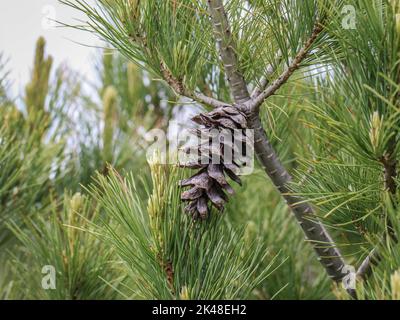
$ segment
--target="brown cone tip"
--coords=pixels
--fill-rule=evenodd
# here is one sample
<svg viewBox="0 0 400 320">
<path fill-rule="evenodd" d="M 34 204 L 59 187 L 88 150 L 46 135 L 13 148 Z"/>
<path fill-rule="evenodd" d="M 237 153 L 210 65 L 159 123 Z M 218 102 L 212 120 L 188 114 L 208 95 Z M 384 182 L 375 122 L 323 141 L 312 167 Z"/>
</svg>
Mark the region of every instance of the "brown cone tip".
<svg viewBox="0 0 400 320">
<path fill-rule="evenodd" d="M 198 150 L 199 158 L 198 162 L 191 162 L 180 166 L 192 169 L 199 169 L 199 171 L 191 177 L 180 181 L 180 187 L 190 188 L 181 194 L 181 200 L 189 203 L 185 206 L 185 211 L 195 219 L 205 219 L 209 216 L 212 206 L 221 211 L 228 200 L 228 194 L 233 196 L 234 190 L 228 182 L 228 178 L 241 185 L 241 180 L 238 175 L 239 166 L 235 162 L 235 158 L 230 161 L 224 161 L 224 150 L 234 151 L 236 147 L 231 139 L 220 139 L 217 145 L 212 145 L 211 141 L 198 145 Z M 191 119 L 202 127 L 190 131 L 197 136 L 211 138 L 216 128 L 220 132 L 225 129 L 233 133 L 233 130 L 244 130 L 247 126 L 246 116 L 234 107 L 227 106 L 225 107 L 217 108 L 210 112 L 197 115 Z M 209 159 L 208 163 L 204 164 L 204 159 Z M 217 159 L 217 163 L 211 161 Z M 245 143 L 243 140 L 239 143 Z"/>
</svg>

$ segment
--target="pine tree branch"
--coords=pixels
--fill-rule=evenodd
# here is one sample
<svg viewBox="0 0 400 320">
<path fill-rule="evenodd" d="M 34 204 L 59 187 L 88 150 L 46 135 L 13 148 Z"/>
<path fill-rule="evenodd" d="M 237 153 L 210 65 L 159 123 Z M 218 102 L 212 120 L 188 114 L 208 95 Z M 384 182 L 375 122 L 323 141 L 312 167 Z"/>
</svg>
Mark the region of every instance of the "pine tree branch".
<svg viewBox="0 0 400 320">
<path fill-rule="evenodd" d="M 209 9 L 213 22 L 214 32 L 219 49 L 221 60 L 224 66 L 227 78 L 234 101 L 238 104 L 242 104 L 249 101 L 250 97 L 244 77 L 240 71 L 238 60 L 235 49 L 236 47 L 232 35 L 226 12 L 225 11 L 222 0 L 208 0 Z"/>
<path fill-rule="evenodd" d="M 372 267 L 378 263 L 379 262 L 381 258 L 375 247 L 371 251 L 364 260 L 363 260 L 356 273 L 357 277 L 364 279 L 364 280 L 370 275 L 372 271 Z"/>
<path fill-rule="evenodd" d="M 247 113 L 248 127 L 254 130 L 255 148 L 257 156 L 265 171 L 281 194 L 294 214 L 305 234 L 307 239 L 313 246 L 320 262 L 330 277 L 337 282 L 342 280 L 345 275 L 342 273 L 345 263 L 340 252 L 328 232 L 315 215 L 311 205 L 296 196 L 292 195 L 287 185 L 292 179 L 288 171 L 284 168 L 270 142 L 260 120 L 259 111 L 259 106 L 270 96 L 284 84 L 299 66 L 301 62 L 307 55 L 309 50 L 322 29 L 321 25 L 317 23 L 310 38 L 296 56 L 291 64 L 280 77 L 254 99 L 250 98 L 244 78 L 238 68 L 238 60 L 234 50 L 234 46 L 228 20 L 221 0 L 208 0 L 210 10 L 219 47 L 221 59 L 225 67 L 231 92 L 237 105 Z M 348 293 L 356 299 L 355 291 L 349 288 Z M 269 84 L 265 79 L 265 85 Z"/>
<path fill-rule="evenodd" d="M 384 177 L 385 189 L 387 189 L 393 196 L 396 192 L 396 184 L 395 180 L 397 173 L 397 164 L 395 156 L 396 144 L 397 144 L 396 139 L 396 135 L 394 135 L 389 139 L 388 144 L 388 149 L 386 153 L 381 159 L 381 163 L 383 164 L 384 170 Z"/>
<path fill-rule="evenodd" d="M 202 104 L 203 104 L 216 108 L 230 106 L 232 106 L 228 103 L 226 103 L 218 100 L 214 98 L 208 96 L 200 92 L 189 92 L 187 89 L 184 93 L 184 97 L 185 96 L 194 100 Z"/>
<path fill-rule="evenodd" d="M 275 62 L 275 64 L 270 63 L 267 67 L 265 76 L 261 78 L 260 83 L 260 85 L 256 87 L 253 91 L 250 98 L 254 99 L 258 97 L 267 87 L 270 83 L 270 78 L 276 70 L 276 66 L 278 66 L 281 62 L 282 58 L 282 54 L 280 49 L 276 55 Z"/>
<path fill-rule="evenodd" d="M 258 113 L 254 113 L 249 116 L 249 121 L 250 127 L 254 129 L 255 147 L 256 154 L 265 171 L 284 198 L 294 214 L 305 234 L 307 240 L 313 245 L 319 260 L 326 270 L 329 276 L 335 281 L 339 281 L 346 275 L 341 272 L 345 263 L 339 251 L 336 247 L 330 235 L 321 222 L 317 221 L 314 211 L 311 205 L 303 201 L 299 197 L 292 195 L 288 187 L 292 178 L 283 166 L 269 141 L 265 131 L 262 126 Z"/>
<path fill-rule="evenodd" d="M 250 128 L 254 129 L 255 147 L 256 154 L 265 171 L 281 194 L 297 219 L 308 241 L 312 244 L 320 262 L 326 270 L 327 274 L 336 282 L 341 281 L 346 274 L 342 273 L 345 262 L 339 250 L 336 246 L 332 238 L 324 226 L 317 218 L 311 205 L 300 198 L 291 194 L 288 185 L 291 182 L 292 178 L 280 161 L 278 156 L 273 148 L 263 127 L 259 115 L 259 107 L 266 99 L 272 95 L 287 81 L 307 55 L 310 48 L 322 30 L 322 26 L 317 22 L 310 37 L 303 48 L 298 53 L 288 68 L 266 89 L 257 95 L 250 103 L 250 113 L 248 117 Z M 347 289 L 348 293 L 354 298 L 356 298 L 355 290 Z"/>
<path fill-rule="evenodd" d="M 313 44 L 323 29 L 323 27 L 318 21 L 315 25 L 311 35 L 308 39 L 303 47 L 299 51 L 291 63 L 283 73 L 269 86 L 263 91 L 255 98 L 253 100 L 250 105 L 250 109 L 254 110 L 258 109 L 267 98 L 275 94 L 275 93 L 282 85 L 286 83 L 292 74 L 299 68 L 301 63 L 307 56 Z"/>
<path fill-rule="evenodd" d="M 208 96 L 200 92 L 192 91 L 188 89 L 184 86 L 183 82 L 177 79 L 173 76 L 169 70 L 165 65 L 166 64 L 161 63 L 160 70 L 162 74 L 164 79 L 173 90 L 179 95 L 192 99 L 198 103 L 213 107 L 213 108 L 217 108 L 226 106 L 230 106 L 229 104 Z"/>
</svg>

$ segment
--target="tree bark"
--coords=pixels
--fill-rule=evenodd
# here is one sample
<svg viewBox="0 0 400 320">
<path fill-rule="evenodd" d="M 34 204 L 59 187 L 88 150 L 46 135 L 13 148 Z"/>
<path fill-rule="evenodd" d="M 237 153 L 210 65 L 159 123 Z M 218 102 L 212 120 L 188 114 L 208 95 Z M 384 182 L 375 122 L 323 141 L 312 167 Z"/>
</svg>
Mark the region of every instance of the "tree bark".
<svg viewBox="0 0 400 320">
<path fill-rule="evenodd" d="M 235 43 L 234 43 L 226 13 L 224 9 L 223 2 L 222 0 L 208 0 L 209 8 L 214 26 L 214 32 L 217 44 L 219 48 L 221 61 L 223 62 L 224 68 L 234 101 L 238 104 L 242 104 L 249 101 L 250 97 L 245 80 L 239 69 L 238 59 L 236 53 Z"/>
<path fill-rule="evenodd" d="M 291 182 L 292 178 L 282 164 L 270 143 L 265 131 L 263 128 L 258 114 L 252 114 L 248 117 L 249 123 L 249 128 L 254 129 L 255 151 L 257 157 L 263 168 L 283 197 L 295 216 L 305 235 L 307 240 L 312 244 L 318 256 L 318 259 L 321 263 L 330 277 L 335 281 L 339 281 L 346 275 L 341 272 L 345 264 L 339 251 L 336 247 L 334 242 L 325 228 L 317 219 L 314 214 L 313 208 L 308 203 L 303 201 L 299 197 L 292 195 L 288 185 Z"/>
</svg>

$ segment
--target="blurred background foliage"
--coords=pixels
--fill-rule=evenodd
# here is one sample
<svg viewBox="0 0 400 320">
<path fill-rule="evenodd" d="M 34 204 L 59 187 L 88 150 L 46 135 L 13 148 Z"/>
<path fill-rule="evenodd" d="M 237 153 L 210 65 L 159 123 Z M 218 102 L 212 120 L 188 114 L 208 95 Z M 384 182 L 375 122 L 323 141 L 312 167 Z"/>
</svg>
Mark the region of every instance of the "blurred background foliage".
<svg viewBox="0 0 400 320">
<path fill-rule="evenodd" d="M 64 66 L 52 69 L 52 57 L 45 52 L 45 41 L 42 37 L 37 42 L 31 78 L 21 99 L 7 96 L 9 82 L 6 59 L 2 56 L 1 62 L 0 151 L 0 247 L 1 265 L 0 278 L 1 296 L 6 298 L 85 299 L 104 299 L 118 296 L 118 289 L 113 289 L 112 283 L 124 274 L 111 271 L 118 263 L 112 265 L 112 249 L 105 247 L 101 253 L 102 242 L 92 235 L 77 229 L 68 229 L 67 225 L 82 229 L 85 223 L 92 223 L 99 210 L 97 206 L 79 193 L 91 180 L 96 171 L 106 174 L 108 163 L 119 170 L 134 170 L 142 179 L 147 175 L 144 133 L 152 127 L 165 128 L 170 115 L 173 98 L 161 82 L 152 81 L 138 68 L 107 49 L 100 53 L 98 61 L 93 67 L 98 75 L 98 79 L 90 84 L 95 94 L 86 94 L 82 87 L 83 77 Z M 63 285 L 54 290 L 39 290 L 42 265 L 53 264 L 59 272 Z M 73 202 L 82 202 L 79 208 L 74 208 Z"/>
</svg>

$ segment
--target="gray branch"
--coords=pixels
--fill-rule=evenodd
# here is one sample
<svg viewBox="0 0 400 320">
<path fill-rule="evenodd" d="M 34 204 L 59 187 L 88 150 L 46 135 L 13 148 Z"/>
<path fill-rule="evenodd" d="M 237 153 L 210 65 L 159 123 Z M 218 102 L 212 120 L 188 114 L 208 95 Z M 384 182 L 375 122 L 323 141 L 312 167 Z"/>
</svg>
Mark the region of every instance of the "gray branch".
<svg viewBox="0 0 400 320">
<path fill-rule="evenodd" d="M 250 98 L 246 83 L 242 74 L 239 69 L 239 65 L 236 53 L 236 48 L 227 17 L 222 0 L 208 0 L 208 4 L 213 23 L 216 40 L 219 49 L 221 60 L 224 66 L 225 71 L 230 88 L 231 93 L 236 104 L 241 104 L 247 102 Z"/>
<path fill-rule="evenodd" d="M 160 68 L 162 75 L 164 79 L 168 84 L 175 92 L 177 94 L 194 100 L 201 104 L 204 104 L 216 108 L 227 106 L 229 106 L 229 104 L 208 96 L 200 92 L 194 91 L 194 92 L 185 87 L 182 81 L 175 78 L 165 64 L 161 62 Z"/>
<path fill-rule="evenodd" d="M 266 73 L 261 79 L 259 85 L 253 91 L 250 98 L 254 99 L 258 97 L 266 88 L 269 85 L 271 76 L 275 73 L 276 69 L 277 66 L 281 63 L 282 59 L 282 54 L 280 50 L 279 50 L 275 58 L 275 62 L 268 65 L 266 69 Z"/>
<path fill-rule="evenodd" d="M 384 170 L 384 185 L 386 190 L 394 197 L 397 191 L 397 187 L 395 179 L 397 176 L 397 162 L 395 152 L 397 146 L 397 142 L 396 135 L 393 135 L 388 142 L 388 146 L 387 150 L 385 154 L 380 160 L 383 166 Z M 357 272 L 357 276 L 358 276 L 365 280 L 372 272 L 372 267 L 376 265 L 380 262 L 382 258 L 378 251 L 377 247 L 374 247 L 368 255 L 362 262 Z M 388 235 L 390 237 L 388 238 L 396 243 L 398 242 L 397 236 L 393 228 L 393 224 L 388 216 L 387 218 L 387 227 L 380 242 L 383 242 Z M 392 205 L 396 205 L 394 201 Z"/>
<path fill-rule="evenodd" d="M 223 102 L 216 99 L 208 96 L 200 92 L 190 92 L 186 90 L 184 93 L 185 96 L 194 100 L 202 104 L 203 104 L 216 108 L 227 106 L 231 106 L 229 105 L 231 104 Z"/>
<path fill-rule="evenodd" d="M 325 227 L 318 221 L 310 204 L 304 201 L 300 198 L 292 194 L 287 185 L 291 182 L 292 178 L 280 161 L 269 140 L 259 118 L 258 114 L 254 113 L 249 118 L 250 127 L 254 129 L 255 149 L 256 154 L 263 168 L 283 197 L 298 221 L 306 236 L 306 240 L 312 244 L 316 252 L 321 263 L 325 268 L 329 276 L 335 281 L 340 281 L 345 275 L 342 271 L 345 263 L 338 249 Z"/>
<path fill-rule="evenodd" d="M 267 98 L 271 96 L 284 84 L 285 84 L 290 77 L 300 66 L 301 62 L 305 59 L 308 54 L 310 49 L 320 33 L 322 32 L 323 28 L 321 24 L 317 23 L 315 26 L 311 35 L 308 39 L 303 47 L 299 51 L 291 63 L 279 77 L 253 100 L 250 105 L 250 109 L 254 110 L 258 109 Z"/>
</svg>

